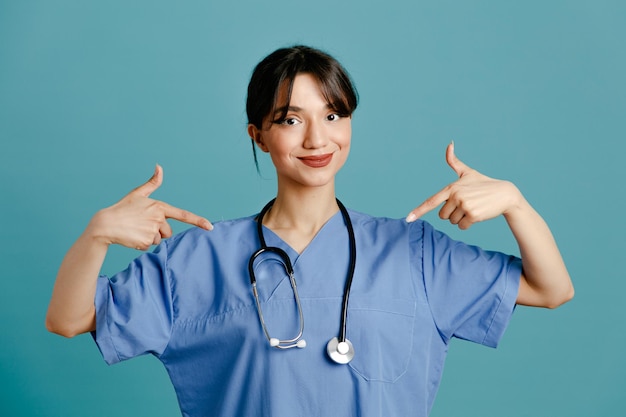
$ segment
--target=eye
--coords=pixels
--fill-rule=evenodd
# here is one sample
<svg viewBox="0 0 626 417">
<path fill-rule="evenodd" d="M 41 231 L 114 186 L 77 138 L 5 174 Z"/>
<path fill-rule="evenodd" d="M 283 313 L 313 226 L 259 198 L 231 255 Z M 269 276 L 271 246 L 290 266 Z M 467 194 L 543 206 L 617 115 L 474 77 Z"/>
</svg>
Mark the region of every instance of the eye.
<svg viewBox="0 0 626 417">
<path fill-rule="evenodd" d="M 336 113 L 332 113 L 327 116 L 327 120 L 330 121 L 336 121 L 340 119 L 341 117 L 340 115 Z"/>
<path fill-rule="evenodd" d="M 281 121 L 280 120 L 280 124 L 290 126 L 296 125 L 300 123 L 300 121 L 295 118 L 287 118 Z"/>
</svg>

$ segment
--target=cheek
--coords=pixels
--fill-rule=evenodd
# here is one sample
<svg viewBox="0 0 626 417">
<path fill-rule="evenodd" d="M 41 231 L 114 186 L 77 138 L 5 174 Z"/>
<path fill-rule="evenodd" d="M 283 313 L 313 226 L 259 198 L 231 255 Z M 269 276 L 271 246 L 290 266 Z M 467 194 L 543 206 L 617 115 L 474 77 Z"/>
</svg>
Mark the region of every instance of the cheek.
<svg viewBox="0 0 626 417">
<path fill-rule="evenodd" d="M 351 139 L 351 125 L 349 124 L 340 131 L 336 137 L 336 142 L 341 149 L 341 159 L 340 163 L 342 167 L 347 159 L 350 151 Z"/>
<path fill-rule="evenodd" d="M 291 153 L 293 146 L 293 138 L 289 135 L 273 135 L 271 139 L 268 143 L 268 150 L 273 161 L 277 161 L 288 158 Z"/>
<path fill-rule="evenodd" d="M 342 146 L 347 147 L 349 147 L 351 142 L 351 124 L 347 123 L 345 127 L 343 127 L 339 133 L 338 138 L 338 142 L 340 142 Z"/>
</svg>

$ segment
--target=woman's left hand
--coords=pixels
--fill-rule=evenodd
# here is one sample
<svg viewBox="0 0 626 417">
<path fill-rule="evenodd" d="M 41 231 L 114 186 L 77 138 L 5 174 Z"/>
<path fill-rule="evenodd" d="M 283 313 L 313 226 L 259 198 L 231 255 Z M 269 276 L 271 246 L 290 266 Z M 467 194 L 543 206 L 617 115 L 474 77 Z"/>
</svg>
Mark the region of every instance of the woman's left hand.
<svg viewBox="0 0 626 417">
<path fill-rule="evenodd" d="M 467 229 L 474 223 L 490 219 L 503 214 L 519 246 L 523 269 L 517 299 L 517 304 L 552 308 L 556 307 L 571 299 L 574 294 L 573 285 L 553 237 L 546 223 L 524 198 L 518 189 L 510 182 L 490 178 L 467 166 L 455 156 L 453 143 L 446 150 L 446 161 L 460 178 L 456 181 L 450 184 L 415 208 L 407 217 L 407 221 L 413 221 L 445 202 L 439 212 L 441 218 L 457 225 L 461 229 Z"/>
<path fill-rule="evenodd" d="M 453 142 L 446 149 L 446 161 L 458 176 L 458 180 L 446 186 L 440 191 L 427 199 L 407 216 L 406 220 L 410 222 L 414 221 L 445 202 L 439 212 L 439 217 L 444 220 L 448 220 L 462 229 L 467 229 L 475 223 L 494 218 L 502 214 L 506 215 L 510 211 L 519 206 L 525 200 L 515 185 L 508 181 L 499 180 L 488 177 L 469 167 L 455 156 Z"/>
</svg>

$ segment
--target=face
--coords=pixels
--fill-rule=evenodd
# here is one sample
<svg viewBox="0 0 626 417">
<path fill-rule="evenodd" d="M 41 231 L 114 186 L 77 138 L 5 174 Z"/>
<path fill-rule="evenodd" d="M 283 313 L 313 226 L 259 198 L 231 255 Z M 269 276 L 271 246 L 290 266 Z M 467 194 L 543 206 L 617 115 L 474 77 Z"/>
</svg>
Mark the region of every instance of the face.
<svg viewBox="0 0 626 417">
<path fill-rule="evenodd" d="M 298 74 L 294 80 L 291 98 L 285 119 L 278 120 L 284 111 L 280 104 L 275 115 L 269 115 L 264 122 L 263 129 L 259 130 L 253 125 L 249 125 L 248 132 L 261 150 L 269 153 L 277 171 L 279 186 L 293 186 L 316 187 L 333 185 L 335 175 L 346 161 L 349 151 L 351 136 L 351 116 L 342 116 L 332 109 L 322 94 L 316 79 L 311 74 Z M 285 87 L 280 92 L 278 103 L 287 105 L 286 101 L 287 93 Z"/>
</svg>

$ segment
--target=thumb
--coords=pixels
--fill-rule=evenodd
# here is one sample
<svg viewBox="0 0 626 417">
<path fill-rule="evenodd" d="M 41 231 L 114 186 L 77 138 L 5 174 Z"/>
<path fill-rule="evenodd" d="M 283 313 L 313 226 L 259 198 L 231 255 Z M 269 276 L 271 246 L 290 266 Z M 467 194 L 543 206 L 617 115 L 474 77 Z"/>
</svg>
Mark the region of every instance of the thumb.
<svg viewBox="0 0 626 417">
<path fill-rule="evenodd" d="M 460 178 L 469 171 L 472 169 L 465 164 L 459 159 L 456 156 L 454 150 L 454 142 L 452 141 L 448 146 L 446 150 L 446 161 L 448 164 L 455 172 Z"/>
<path fill-rule="evenodd" d="M 145 197 L 149 196 L 156 190 L 161 186 L 163 179 L 163 170 L 161 166 L 157 164 L 153 176 L 145 183 L 134 189 L 130 194 L 136 194 Z"/>
</svg>

